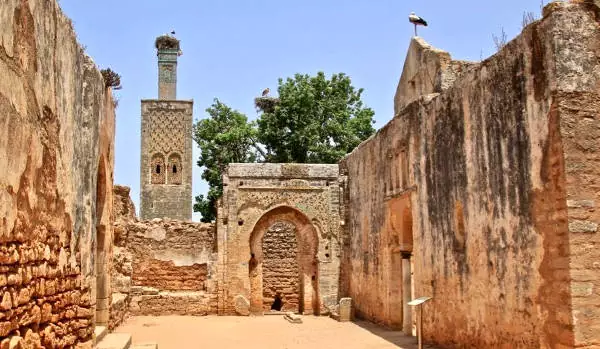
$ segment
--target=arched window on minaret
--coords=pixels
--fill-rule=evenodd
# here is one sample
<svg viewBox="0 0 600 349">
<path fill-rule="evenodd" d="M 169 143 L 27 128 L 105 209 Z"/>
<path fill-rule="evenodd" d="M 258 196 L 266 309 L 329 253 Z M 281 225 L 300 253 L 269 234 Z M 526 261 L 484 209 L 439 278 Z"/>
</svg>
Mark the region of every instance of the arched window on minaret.
<svg viewBox="0 0 600 349">
<path fill-rule="evenodd" d="M 174 153 L 169 156 L 168 167 L 168 184 L 182 184 L 182 173 L 183 175 L 181 156 L 178 154 Z"/>
<path fill-rule="evenodd" d="M 151 173 L 151 184 L 165 184 L 166 175 L 165 163 L 164 156 L 159 153 L 153 155 L 150 167 Z"/>
</svg>

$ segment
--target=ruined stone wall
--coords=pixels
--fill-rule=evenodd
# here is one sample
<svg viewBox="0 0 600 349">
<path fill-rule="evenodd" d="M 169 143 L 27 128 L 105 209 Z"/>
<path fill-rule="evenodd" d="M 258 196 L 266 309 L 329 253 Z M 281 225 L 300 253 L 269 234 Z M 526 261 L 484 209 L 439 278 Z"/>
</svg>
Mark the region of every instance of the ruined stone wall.
<svg viewBox="0 0 600 349">
<path fill-rule="evenodd" d="M 91 347 L 96 306 L 96 245 L 98 229 L 110 237 L 111 215 L 110 194 L 112 187 L 114 131 L 113 101 L 96 66 L 79 45 L 69 19 L 65 17 L 55 1 L 39 0 L 5 0 L 0 7 L 0 121 L 0 243 L 0 346 L 5 347 L 21 340 L 26 347 Z"/>
<path fill-rule="evenodd" d="M 110 274 L 111 298 L 109 324 L 109 329 L 114 329 L 124 321 L 129 313 L 129 309 L 131 298 L 131 280 L 133 269 L 132 253 L 127 248 L 127 238 L 128 234 L 126 229 L 129 224 L 137 221 L 134 205 L 130 197 L 130 188 L 125 186 L 115 185 L 113 191 L 114 233 L 112 243 L 113 248 L 112 259 L 110 266 Z"/>
<path fill-rule="evenodd" d="M 123 230 L 126 234 L 124 247 L 130 255 L 131 265 L 130 312 L 136 315 L 165 315 L 169 314 L 192 315 L 216 314 L 217 303 L 216 284 L 216 233 L 213 225 L 208 224 L 155 219 L 151 221 L 136 221 L 127 223 Z"/>
<path fill-rule="evenodd" d="M 424 307 L 424 339 L 444 347 L 480 348 L 504 346 L 513 348 L 590 347 L 598 343 L 597 310 L 599 270 L 594 266 L 598 219 L 594 210 L 596 173 L 594 169 L 598 106 L 600 27 L 597 20 L 599 9 L 586 4 L 554 3 L 546 7 L 544 19 L 532 24 L 494 56 L 467 70 L 440 94 L 424 96 L 408 105 L 373 138 L 362 144 L 339 165 L 348 175 L 347 234 L 343 250 L 341 293 L 352 297 L 357 315 L 388 324 L 399 323 L 394 317 L 401 308 L 390 295 L 410 291 L 397 289 L 402 271 L 399 254 L 412 252 L 413 274 L 412 297 L 433 296 Z"/>
<path fill-rule="evenodd" d="M 415 117 L 402 119 L 396 118 L 379 131 L 375 137 L 360 146 L 340 164 L 341 170 L 348 176 L 345 201 L 347 202 L 344 244 L 342 255 L 341 280 L 341 296 L 351 296 L 356 316 L 399 329 L 402 324 L 402 291 L 409 292 L 411 290 L 402 290 L 402 251 L 409 252 L 413 249 L 412 233 L 413 212 L 411 208 L 415 204 L 415 184 L 412 164 L 415 160 L 415 136 L 418 123 Z"/>
<path fill-rule="evenodd" d="M 115 223 L 121 221 L 121 222 L 132 221 L 137 218 L 136 211 L 134 204 L 130 196 L 130 188 L 126 186 L 118 185 L 114 185 L 113 190 L 113 210 Z"/>
<path fill-rule="evenodd" d="M 557 66 L 562 75 L 571 77 L 561 81 L 560 92 L 552 106 L 552 111 L 560 120 L 555 127 L 554 134 L 562 145 L 564 154 L 565 182 L 568 216 L 569 250 L 562 250 L 560 257 L 555 263 L 559 263 L 564 270 L 570 268 L 571 290 L 571 304 L 573 311 L 575 345 L 582 348 L 594 348 L 600 344 L 600 248 L 600 233 L 598 229 L 600 222 L 600 213 L 597 206 L 600 201 L 600 166 L 600 81 L 598 77 L 598 58 L 600 54 L 599 42 L 600 30 L 597 22 L 600 14 L 600 1 L 595 1 L 596 6 L 583 5 L 597 15 L 594 19 L 589 12 L 575 25 L 577 11 L 565 16 L 577 40 L 573 43 L 567 35 L 556 42 L 555 50 L 559 52 L 578 52 L 575 57 L 572 53 Z M 577 67 L 577 74 L 573 74 L 573 67 Z"/>
<path fill-rule="evenodd" d="M 433 47 L 426 42 L 422 38 L 416 37 L 411 42 L 408 50 L 408 54 L 404 62 L 403 71 L 396 92 L 394 99 L 394 115 L 398 114 L 402 109 L 422 96 L 433 93 L 438 93 L 443 91 L 453 84 L 455 80 L 476 63 L 463 61 L 452 60 L 449 53 Z"/>
<path fill-rule="evenodd" d="M 115 121 L 114 104 L 111 93 L 105 95 L 104 105 L 109 107 L 104 108 L 104 115 L 100 131 L 100 150 L 97 174 L 96 197 L 96 234 L 95 271 L 96 275 L 95 286 L 96 292 L 95 297 L 96 303 L 95 324 L 104 326 L 108 325 L 110 308 L 112 301 L 111 281 L 110 274 L 113 251 L 114 218 L 113 207 L 114 160 L 115 148 Z"/>
</svg>

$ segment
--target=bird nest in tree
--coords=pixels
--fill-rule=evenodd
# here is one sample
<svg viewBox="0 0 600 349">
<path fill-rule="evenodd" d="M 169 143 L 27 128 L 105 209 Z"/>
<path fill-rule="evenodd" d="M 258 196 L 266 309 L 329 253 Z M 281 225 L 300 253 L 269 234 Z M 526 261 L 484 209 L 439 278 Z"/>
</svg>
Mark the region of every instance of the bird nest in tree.
<svg viewBox="0 0 600 349">
<path fill-rule="evenodd" d="M 167 35 L 164 35 L 157 37 L 155 41 L 155 45 L 156 49 L 166 49 L 179 50 L 180 48 L 180 41 L 177 39 L 171 36 Z"/>
<path fill-rule="evenodd" d="M 279 98 L 275 97 L 263 96 L 265 97 L 258 97 L 254 100 L 256 108 L 266 113 L 270 113 L 274 111 L 276 106 L 280 102 Z"/>
</svg>

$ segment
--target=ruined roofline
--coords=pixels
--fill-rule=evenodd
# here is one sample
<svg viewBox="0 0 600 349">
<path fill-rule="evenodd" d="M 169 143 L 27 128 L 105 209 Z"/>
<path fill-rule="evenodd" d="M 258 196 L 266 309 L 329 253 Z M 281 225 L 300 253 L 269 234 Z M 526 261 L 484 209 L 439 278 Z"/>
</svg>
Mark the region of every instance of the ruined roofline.
<svg viewBox="0 0 600 349">
<path fill-rule="evenodd" d="M 462 60 L 453 60 L 451 56 L 448 52 L 433 46 L 420 37 L 413 37 L 410 42 L 408 50 L 404 61 L 402 73 L 398 83 L 394 99 L 394 115 L 398 114 L 403 107 L 422 96 L 434 93 L 440 93 L 451 87 L 458 78 L 466 71 L 478 65 L 478 62 L 474 62 Z"/>
<path fill-rule="evenodd" d="M 600 7 L 594 4 L 594 0 L 579 0 L 581 1 L 561 2 L 552 2 L 546 5 L 543 10 L 543 17 L 530 24 L 498 51 L 489 57 L 479 62 L 472 62 L 456 60 L 452 60 L 449 53 L 434 47 L 421 38 L 417 37 L 411 39 L 411 45 L 418 45 L 418 47 L 441 56 L 447 56 L 450 62 L 455 62 L 459 64 L 464 64 L 464 71 L 441 91 L 428 93 L 417 96 L 405 105 L 394 112 L 394 116 L 388 122 L 341 159 L 339 163 L 343 163 L 349 157 L 374 139 L 381 133 L 385 131 L 397 119 L 402 118 L 413 110 L 418 109 L 420 105 L 427 105 L 448 94 L 450 90 L 472 79 L 474 74 L 478 74 L 481 70 L 490 65 L 496 64 L 503 59 L 506 54 L 506 50 L 512 49 L 521 40 L 526 40 L 525 36 L 536 30 L 545 21 L 549 19 L 554 12 L 568 11 L 574 7 L 582 7 L 587 10 L 591 11 Z"/>
<path fill-rule="evenodd" d="M 530 23 L 522 29 L 520 33 L 508 42 L 501 48 L 488 57 L 479 61 L 473 61 L 453 59 L 449 52 L 434 46 L 429 43 L 422 38 L 417 36 L 411 38 L 403 69 L 394 100 L 394 115 L 398 114 L 402 108 L 420 97 L 433 93 L 441 93 L 452 87 L 462 74 L 491 60 L 505 49 L 514 41 L 523 35 L 529 28 L 543 20 L 555 11 L 567 6 L 586 6 L 591 9 L 600 7 L 600 0 L 571 0 L 566 2 L 560 1 L 552 1 L 545 5 L 542 11 L 542 17 Z M 429 63 L 429 68 L 425 74 L 430 85 L 420 91 L 415 91 L 411 94 L 407 85 L 402 83 L 415 82 L 416 72 L 411 72 L 410 62 L 409 59 L 412 52 L 417 53 L 419 59 L 428 61 L 421 63 Z"/>
<path fill-rule="evenodd" d="M 255 179 L 264 178 L 270 178 L 321 179 L 331 179 L 339 177 L 339 164 L 333 164 L 276 163 L 229 163 L 225 174 L 230 178 L 251 178 Z"/>
<path fill-rule="evenodd" d="M 431 50 L 432 51 L 439 54 L 442 54 L 450 56 L 449 52 L 446 51 L 442 49 L 436 47 L 427 42 L 426 40 L 421 37 L 416 36 L 411 38 L 411 44 L 413 42 L 418 45 L 423 49 Z"/>
<path fill-rule="evenodd" d="M 180 103 L 193 104 L 194 99 L 183 99 L 185 100 L 179 99 L 162 99 L 155 98 L 151 99 L 141 99 L 141 102 L 156 102 L 175 103 Z"/>
<path fill-rule="evenodd" d="M 397 114 L 390 120 L 369 137 L 360 143 L 350 152 L 340 159 L 339 163 L 340 165 L 344 162 L 355 153 L 360 152 L 362 148 L 378 137 L 382 133 L 387 131 L 396 120 L 404 117 L 409 111 L 414 110 L 418 110 L 419 106 L 429 104 L 441 94 L 439 93 L 434 93 L 423 96 L 421 96 L 403 108 L 401 112 Z"/>
</svg>

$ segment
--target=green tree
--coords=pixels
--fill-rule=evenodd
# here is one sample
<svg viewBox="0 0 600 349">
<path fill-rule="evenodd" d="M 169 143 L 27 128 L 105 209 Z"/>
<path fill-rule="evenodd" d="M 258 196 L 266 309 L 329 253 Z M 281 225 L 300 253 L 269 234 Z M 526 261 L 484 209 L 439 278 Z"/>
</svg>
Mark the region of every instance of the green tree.
<svg viewBox="0 0 600 349">
<path fill-rule="evenodd" d="M 206 197 L 202 195 L 197 196 L 194 211 L 201 212 L 203 222 L 212 221 L 216 215 L 215 203 L 222 193 L 222 182 L 221 175 L 228 163 L 239 162 L 254 162 L 337 163 L 341 158 L 374 133 L 372 109 L 363 106 L 361 99 L 362 89 L 353 88 L 349 77 L 342 73 L 332 75 L 331 79 L 327 79 L 324 73 L 320 72 L 315 76 L 296 74 L 293 78 L 279 79 L 278 98 L 268 97 L 257 98 L 256 106 L 263 111 L 256 122 L 249 122 L 246 116 L 228 107 L 216 99 L 211 107 L 207 109 L 210 118 L 197 121 L 194 131 L 194 139 L 200 148 L 201 154 L 197 164 L 205 169 L 201 177 L 208 182 L 209 190 Z"/>
<path fill-rule="evenodd" d="M 336 163 L 375 131 L 372 125 L 374 113 L 372 109 L 364 107 L 361 98 L 363 90 L 354 88 L 349 77 L 342 73 L 333 75 L 329 80 L 320 72 L 315 76 L 296 74 L 294 78 L 280 79 L 278 89 L 279 99 L 275 107 L 265 111 L 258 119 L 258 140 L 264 145 L 267 152 L 266 161 L 271 162 L 322 163 Z"/>
<path fill-rule="evenodd" d="M 206 197 L 202 195 L 197 196 L 194 206 L 194 211 L 202 213 L 202 222 L 211 222 L 216 216 L 216 210 L 215 203 L 222 194 L 222 181 L 221 174 L 228 163 L 240 163 L 253 162 L 257 161 L 257 154 L 263 150 L 255 148 L 256 126 L 248 121 L 245 115 L 225 105 L 216 98 L 210 108 L 206 108 L 209 118 L 200 120 L 194 125 L 193 138 L 200 148 L 200 155 L 197 165 L 204 168 L 202 178 L 209 184 L 209 190 Z"/>
</svg>

